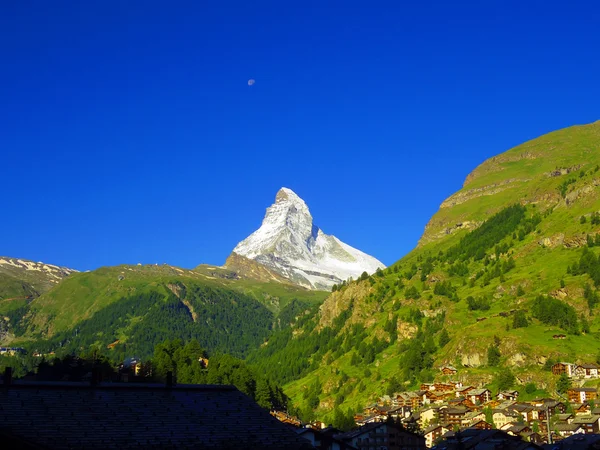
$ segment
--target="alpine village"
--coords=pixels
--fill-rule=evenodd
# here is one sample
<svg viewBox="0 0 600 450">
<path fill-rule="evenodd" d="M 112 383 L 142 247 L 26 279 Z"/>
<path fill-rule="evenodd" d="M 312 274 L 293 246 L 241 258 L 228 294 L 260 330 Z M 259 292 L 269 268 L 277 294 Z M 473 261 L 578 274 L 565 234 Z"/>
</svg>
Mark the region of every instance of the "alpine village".
<svg viewBox="0 0 600 450">
<path fill-rule="evenodd" d="M 60 448 L 108 449 L 113 448 L 358 449 L 600 449 L 600 241 L 600 122 L 562 129 L 531 140 L 483 162 L 468 175 L 462 188 L 440 204 L 413 250 L 389 267 L 320 229 L 299 193 L 284 187 L 278 191 L 259 228 L 235 247 L 223 266 L 201 264 L 191 269 L 162 264 L 118 265 L 85 272 L 9 256 L 0 258 L 0 447 L 29 449 Z"/>
</svg>

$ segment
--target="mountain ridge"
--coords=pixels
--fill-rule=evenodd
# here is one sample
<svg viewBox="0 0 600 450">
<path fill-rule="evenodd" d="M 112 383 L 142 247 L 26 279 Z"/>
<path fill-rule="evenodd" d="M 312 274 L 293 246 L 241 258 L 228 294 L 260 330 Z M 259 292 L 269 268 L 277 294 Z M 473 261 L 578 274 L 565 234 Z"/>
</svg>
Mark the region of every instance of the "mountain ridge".
<svg viewBox="0 0 600 450">
<path fill-rule="evenodd" d="M 600 274 L 594 270 L 600 255 L 600 175 L 600 121 L 588 125 L 571 127 L 536 138 L 483 162 L 467 176 L 464 187 L 446 199 L 429 222 L 416 248 L 382 272 L 341 286 L 327 298 L 313 317 L 300 320 L 288 336 L 276 336 L 249 358 L 286 384 L 286 391 L 302 409 L 323 418 L 335 405 L 353 409 L 378 399 L 391 386 L 418 389 L 419 382 L 445 379 L 436 369 L 448 363 L 459 369 L 458 378 L 464 383 L 493 386 L 501 370 L 516 374 L 515 389 L 532 382 L 542 389 L 554 389 L 556 380 L 545 367 L 552 361 L 595 362 L 600 344 Z M 303 391 L 317 385 L 318 397 L 307 404 Z M 499 351 L 497 362 L 488 357 L 490 347 Z"/>
<path fill-rule="evenodd" d="M 356 278 L 364 272 L 373 273 L 378 268 L 384 269 L 385 265 L 376 259 L 344 243 L 334 236 L 325 234 L 314 222 L 306 203 L 291 189 L 283 187 L 276 194 L 275 201 L 267 210 L 261 226 L 249 236 L 236 245 L 232 253 L 257 262 L 295 283 L 310 289 L 323 289 L 328 290 L 334 285 L 346 280 L 350 277 Z"/>
</svg>

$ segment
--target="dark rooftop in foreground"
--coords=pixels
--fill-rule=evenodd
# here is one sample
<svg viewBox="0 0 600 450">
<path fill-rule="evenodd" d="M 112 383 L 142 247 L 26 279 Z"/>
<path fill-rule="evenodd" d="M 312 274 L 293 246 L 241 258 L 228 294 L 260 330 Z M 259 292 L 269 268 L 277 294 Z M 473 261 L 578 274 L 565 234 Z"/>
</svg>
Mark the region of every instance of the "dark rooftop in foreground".
<svg viewBox="0 0 600 450">
<path fill-rule="evenodd" d="M 14 382 L 7 386 L 0 387 L 0 439 L 5 443 L 9 438 L 13 448 L 18 442 L 21 448 L 66 449 L 137 449 L 141 448 L 214 449 L 310 449 L 311 445 L 287 426 L 281 423 L 233 386 L 213 385 L 180 385 L 168 388 L 158 384 L 137 384 L 123 383 L 91 385 L 87 383 L 40 383 Z"/>
</svg>

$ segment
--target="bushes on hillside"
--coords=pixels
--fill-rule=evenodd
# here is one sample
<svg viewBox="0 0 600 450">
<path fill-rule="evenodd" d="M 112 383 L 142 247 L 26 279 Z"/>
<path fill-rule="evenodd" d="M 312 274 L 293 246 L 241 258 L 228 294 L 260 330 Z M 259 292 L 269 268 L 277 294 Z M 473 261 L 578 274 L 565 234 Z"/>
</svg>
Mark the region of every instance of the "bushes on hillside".
<svg viewBox="0 0 600 450">
<path fill-rule="evenodd" d="M 491 303 L 489 299 L 485 297 L 479 297 L 475 298 L 472 296 L 468 296 L 466 300 L 469 310 L 480 310 L 485 311 L 490 309 Z"/>
<path fill-rule="evenodd" d="M 547 296 L 539 295 L 534 301 L 531 308 L 532 315 L 545 324 L 558 326 L 563 329 L 574 334 L 579 334 L 579 329 L 576 311 L 573 307 L 555 298 Z"/>
<path fill-rule="evenodd" d="M 577 275 L 588 274 L 593 280 L 596 287 L 600 286 L 600 262 L 598 257 L 587 246 L 584 247 L 581 255 L 579 261 L 567 269 L 567 273 L 571 273 L 573 275 Z"/>
</svg>

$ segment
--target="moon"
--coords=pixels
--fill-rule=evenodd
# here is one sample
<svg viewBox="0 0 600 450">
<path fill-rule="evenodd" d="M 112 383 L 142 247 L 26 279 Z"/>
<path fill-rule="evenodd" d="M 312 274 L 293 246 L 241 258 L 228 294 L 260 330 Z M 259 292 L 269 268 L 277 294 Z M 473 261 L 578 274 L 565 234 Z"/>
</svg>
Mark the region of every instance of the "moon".
<svg viewBox="0 0 600 450">
<path fill-rule="evenodd" d="M 249 79 L 247 83 L 249 87 L 250 86 L 251 86 L 255 84 L 255 80 L 253 79 Z"/>
</svg>

